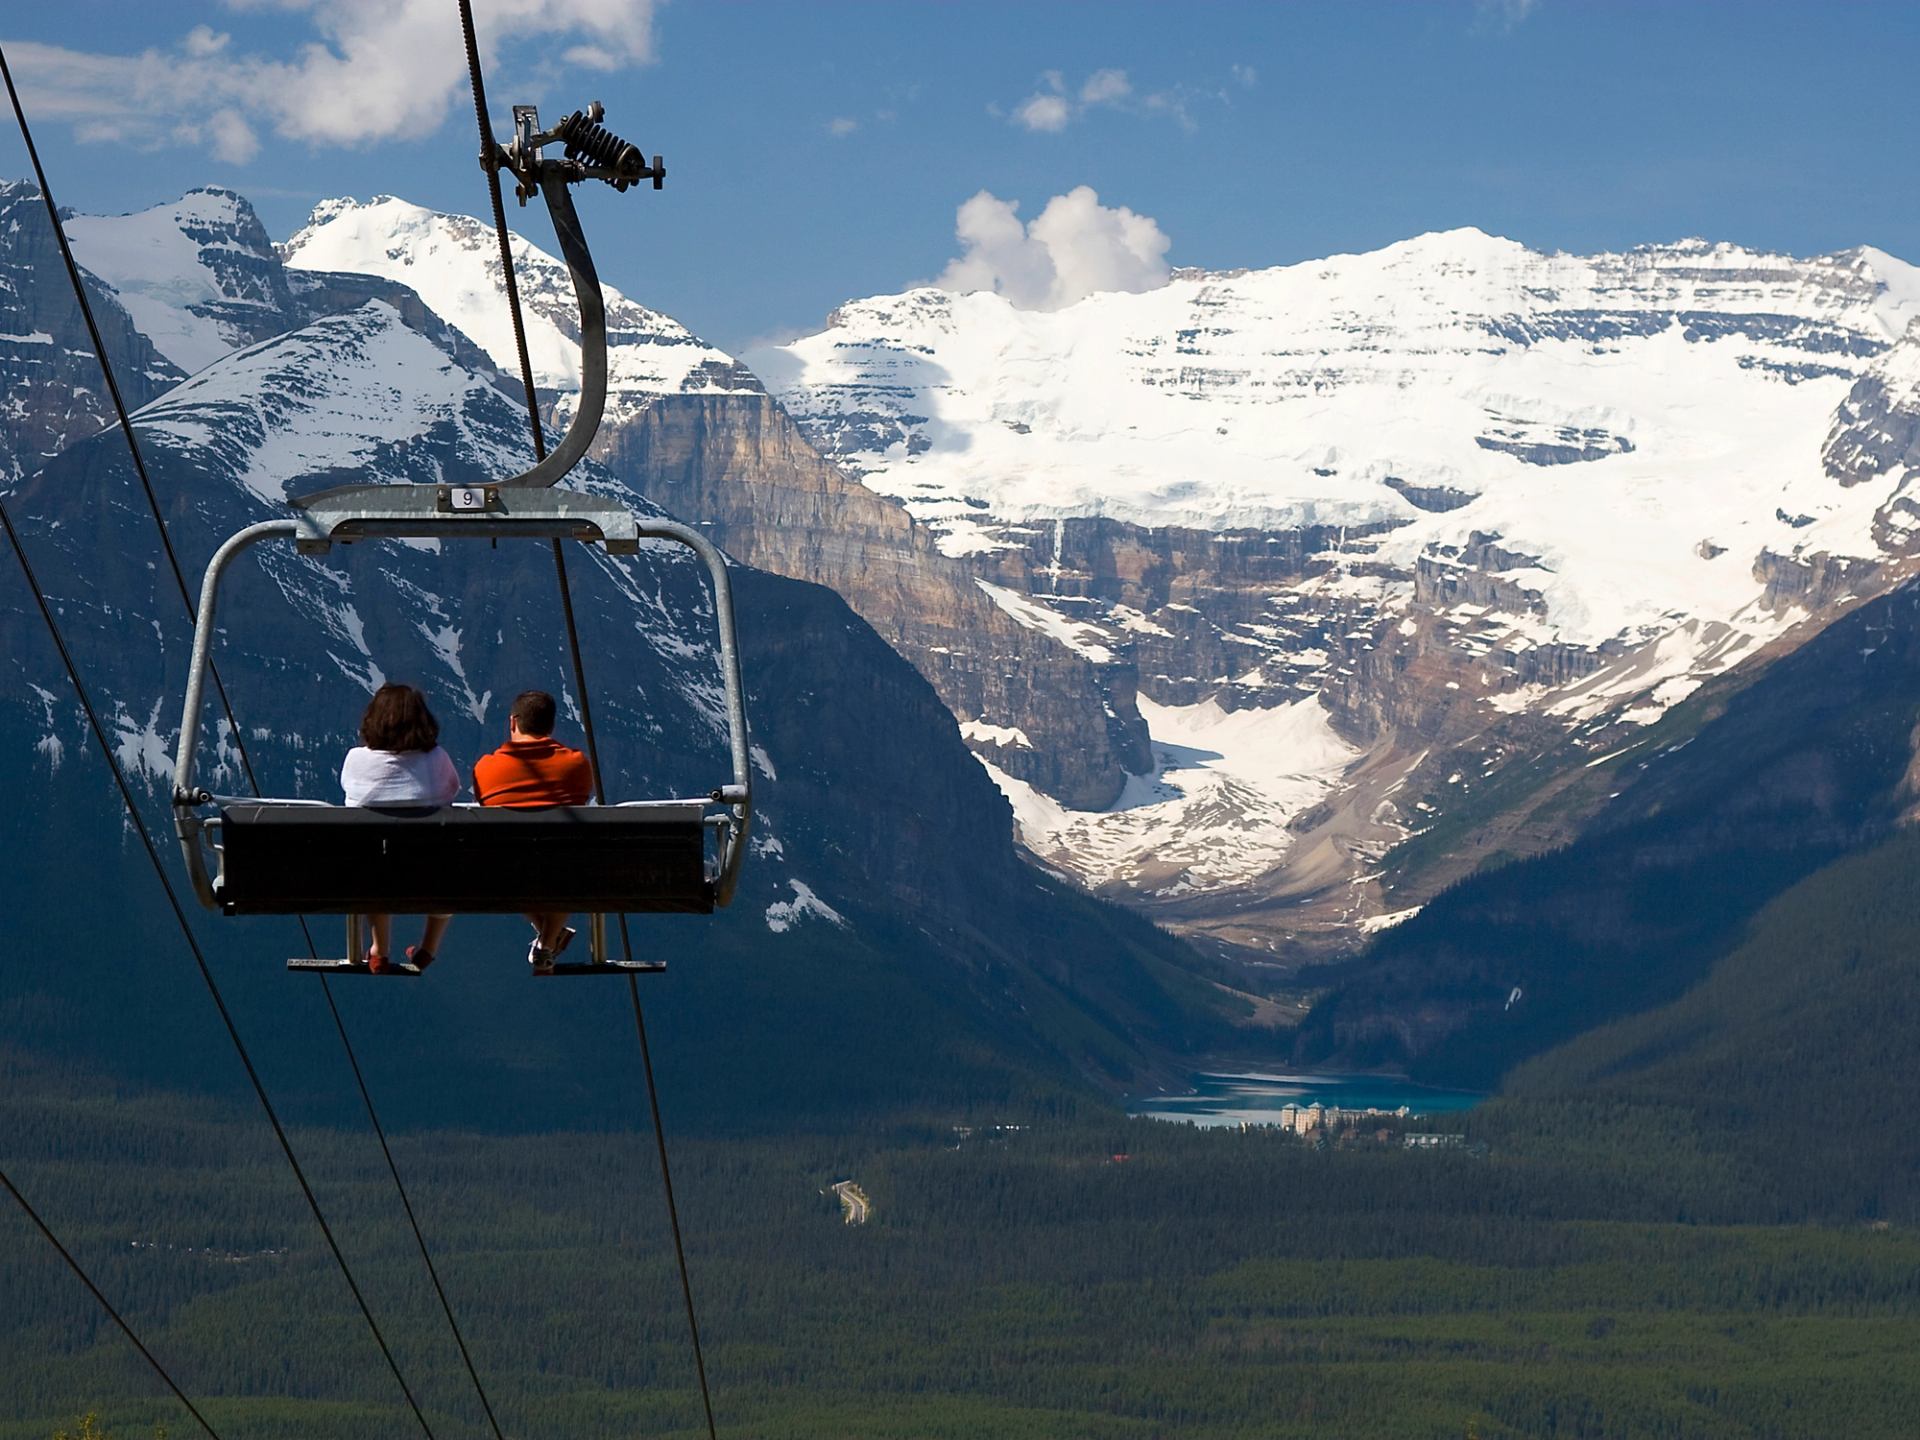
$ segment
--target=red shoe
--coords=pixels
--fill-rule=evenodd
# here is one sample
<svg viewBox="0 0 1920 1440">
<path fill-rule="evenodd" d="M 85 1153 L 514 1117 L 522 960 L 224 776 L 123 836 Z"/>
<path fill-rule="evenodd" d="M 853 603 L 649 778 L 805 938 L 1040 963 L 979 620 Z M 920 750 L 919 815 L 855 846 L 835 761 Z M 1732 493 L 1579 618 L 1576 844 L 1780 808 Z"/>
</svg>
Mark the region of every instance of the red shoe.
<svg viewBox="0 0 1920 1440">
<path fill-rule="evenodd" d="M 434 952 L 415 946 L 407 946 L 405 953 L 407 960 L 419 971 L 424 971 L 436 958 Z"/>
<path fill-rule="evenodd" d="M 370 947 L 367 953 L 367 966 L 370 974 L 379 975 L 385 972 L 388 964 L 386 957 L 379 955 Z"/>
</svg>

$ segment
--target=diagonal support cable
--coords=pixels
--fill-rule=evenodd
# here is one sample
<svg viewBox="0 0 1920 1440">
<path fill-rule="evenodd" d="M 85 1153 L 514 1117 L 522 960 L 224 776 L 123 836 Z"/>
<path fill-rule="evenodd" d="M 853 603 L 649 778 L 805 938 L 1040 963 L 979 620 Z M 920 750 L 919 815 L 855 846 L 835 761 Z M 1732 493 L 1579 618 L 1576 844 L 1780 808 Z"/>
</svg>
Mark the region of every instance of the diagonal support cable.
<svg viewBox="0 0 1920 1440">
<path fill-rule="evenodd" d="M 145 462 L 64 228 L 22 104 L 0 48 L 0 68 L 67 271 L 107 387 L 189 622 L 195 619 L 195 609 Z M 434 1264 L 331 989 L 329 976 L 319 977 L 327 1003 L 424 1264 L 496 1440 L 504 1440 Z M 208 665 L 247 784 L 256 796 L 263 793 L 218 667 L 210 659 Z M 305 915 L 296 916 L 309 955 L 317 958 L 318 950 Z"/>
<path fill-rule="evenodd" d="M 119 1328 L 128 1340 L 212 1440 L 219 1440 L 218 1433 L 81 1266 L 4 1171 L 0 1169 L 0 1183 L 11 1195 L 29 1219 Z"/>
<path fill-rule="evenodd" d="M 35 601 L 96 742 L 109 767 L 130 823 L 143 847 L 179 929 L 278 1142 L 341 1273 L 424 1435 L 433 1440 L 433 1432 L 410 1390 L 327 1221 L 242 1038 L 160 856 L 159 851 L 82 678 L 76 662 L 35 573 L 4 498 L 0 496 L 0 526 L 33 593 Z"/>
</svg>

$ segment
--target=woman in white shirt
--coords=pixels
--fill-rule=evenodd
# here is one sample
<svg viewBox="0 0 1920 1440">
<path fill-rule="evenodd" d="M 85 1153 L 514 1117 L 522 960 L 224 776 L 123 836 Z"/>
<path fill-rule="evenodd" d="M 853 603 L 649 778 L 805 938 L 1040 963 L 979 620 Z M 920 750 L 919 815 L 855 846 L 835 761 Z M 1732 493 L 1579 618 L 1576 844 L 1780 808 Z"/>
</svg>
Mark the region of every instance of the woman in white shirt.
<svg viewBox="0 0 1920 1440">
<path fill-rule="evenodd" d="M 358 727 L 362 744 L 348 751 L 340 776 L 346 803 L 355 806 L 439 806 L 453 802 L 462 784 L 453 761 L 438 744 L 438 725 L 421 692 L 411 686 L 388 683 L 375 692 Z M 371 973 L 381 974 L 390 962 L 391 917 L 385 913 L 367 916 L 373 936 L 366 959 Z M 433 962 L 451 915 L 429 915 L 421 942 L 405 951 L 408 959 L 421 970 Z"/>
</svg>

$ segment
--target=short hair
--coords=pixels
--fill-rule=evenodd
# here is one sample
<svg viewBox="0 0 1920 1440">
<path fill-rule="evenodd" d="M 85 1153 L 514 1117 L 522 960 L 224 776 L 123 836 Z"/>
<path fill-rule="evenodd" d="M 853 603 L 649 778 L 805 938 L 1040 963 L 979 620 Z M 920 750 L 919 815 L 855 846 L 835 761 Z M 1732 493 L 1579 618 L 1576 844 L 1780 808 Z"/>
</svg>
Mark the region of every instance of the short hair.
<svg viewBox="0 0 1920 1440">
<path fill-rule="evenodd" d="M 361 742 L 370 749 L 393 752 L 431 751 L 438 743 L 439 727 L 421 692 L 408 684 L 388 683 L 377 689 L 365 710 L 359 728 Z"/>
<path fill-rule="evenodd" d="M 553 696 L 541 690 L 529 690 L 520 693 L 513 701 L 509 715 L 522 732 L 532 737 L 543 738 L 551 735 L 556 721 L 557 707 Z"/>
</svg>

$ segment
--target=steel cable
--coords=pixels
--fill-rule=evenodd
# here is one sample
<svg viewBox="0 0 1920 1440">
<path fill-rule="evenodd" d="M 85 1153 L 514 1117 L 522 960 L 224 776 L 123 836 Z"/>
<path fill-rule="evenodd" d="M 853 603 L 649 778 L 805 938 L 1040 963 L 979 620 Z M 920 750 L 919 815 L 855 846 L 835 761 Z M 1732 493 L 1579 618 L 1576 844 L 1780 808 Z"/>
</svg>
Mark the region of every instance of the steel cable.
<svg viewBox="0 0 1920 1440">
<path fill-rule="evenodd" d="M 4 48 L 0 46 L 0 77 L 4 79 L 16 120 L 29 155 L 58 246 L 116 413 L 118 425 L 125 437 L 150 511 L 184 607 L 190 620 L 194 617 L 194 607 L 162 512 L 110 361 L 77 264 L 66 236 L 24 109 L 4 54 Z M 217 987 L 193 938 L 168 881 L 142 825 L 136 816 L 136 824 L 141 830 L 162 881 L 195 953 L 195 957 L 245 1066 L 291 1165 L 343 1272 L 407 1398 L 423 1428 L 427 1428 L 425 1420 L 406 1385 L 356 1283 L 347 1268 L 324 1217 L 274 1112 Z M 256 796 L 262 792 L 245 745 L 244 737 L 217 669 L 209 661 L 209 667 L 245 777 Z M 387 1147 L 385 1136 L 363 1082 L 361 1090 L 391 1171 L 410 1220 L 413 1213 Z M 63 639 L 59 637 L 56 628 L 56 641 L 73 682 L 98 736 L 99 727 Z M 24 551 L 9 519 L 6 525 L 7 532 L 38 598 L 42 596 Z M 327 997 L 356 1078 L 360 1081 L 360 1068 L 329 991 Z M 310 954 L 318 954 L 305 917 L 301 915 L 298 920 Z M 114 766 L 123 797 L 131 809 L 133 801 L 109 749 L 108 758 Z M 429 1257 L 427 1264 L 437 1292 L 440 1286 Z M 54 623 L 42 600 L 41 608 L 50 626 Z M 425 1247 L 416 1226 L 415 1233 L 425 1257 Z M 460 1346 L 464 1355 L 465 1348 L 463 1340 Z M 483 1407 L 487 1401 L 482 1393 Z"/>
<path fill-rule="evenodd" d="M 412 1394 L 321 1209 L 244 1042 L 167 873 L 151 833 L 83 681 L 77 665 L 33 569 L 4 497 L 0 497 L 0 524 L 27 581 L 97 744 L 108 764 L 129 819 L 144 848 L 170 908 L 239 1059 L 335 1261 L 422 1431 L 433 1440 L 433 1432 Z"/>
<path fill-rule="evenodd" d="M 482 68 L 470 0 L 458 0 L 480 141 L 482 166 L 487 176 L 495 228 L 536 461 L 545 460 L 546 449 L 513 263 L 499 173 L 498 150 L 486 105 Z M 670 1225 L 709 1440 L 718 1440 L 698 1321 L 676 1204 L 653 1067 L 636 976 L 627 973 Z M 604 806 L 607 799 L 568 574 L 561 542 L 555 539 L 552 548 L 596 801 Z M 618 917 L 624 959 L 631 961 L 633 952 L 626 913 Z"/>
<path fill-rule="evenodd" d="M 4 1170 L 0 1168 L 0 1186 L 4 1186 L 40 1233 L 52 1246 L 149 1365 L 213 1440 L 219 1440 L 218 1433 L 113 1305 L 27 1200 Z"/>
</svg>

